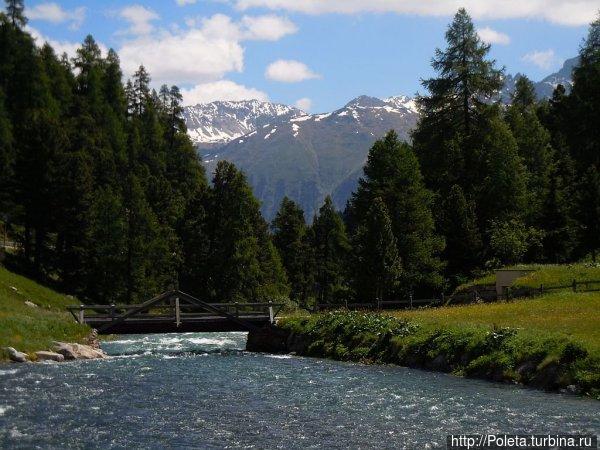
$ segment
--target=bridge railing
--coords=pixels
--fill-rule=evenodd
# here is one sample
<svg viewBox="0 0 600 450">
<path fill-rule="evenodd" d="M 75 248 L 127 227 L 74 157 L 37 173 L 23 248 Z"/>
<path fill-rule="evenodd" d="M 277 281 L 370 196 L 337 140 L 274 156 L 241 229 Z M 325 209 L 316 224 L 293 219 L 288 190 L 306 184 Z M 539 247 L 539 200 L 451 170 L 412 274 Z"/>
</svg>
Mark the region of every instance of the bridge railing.
<svg viewBox="0 0 600 450">
<path fill-rule="evenodd" d="M 138 312 L 131 318 L 140 319 L 174 319 L 178 322 L 184 319 L 211 317 L 219 314 L 208 310 L 201 306 L 181 303 L 177 300 L 171 304 L 165 305 L 153 305 L 144 310 Z M 233 303 L 209 303 L 208 305 L 220 311 L 238 318 L 243 317 L 270 317 L 272 322 L 284 306 L 283 303 L 265 302 Z M 144 304 L 136 304 L 120 305 L 116 304 L 108 305 L 82 305 L 67 306 L 69 311 L 79 323 L 85 323 L 86 319 L 103 320 L 115 320 L 123 314 L 142 308 Z"/>
</svg>

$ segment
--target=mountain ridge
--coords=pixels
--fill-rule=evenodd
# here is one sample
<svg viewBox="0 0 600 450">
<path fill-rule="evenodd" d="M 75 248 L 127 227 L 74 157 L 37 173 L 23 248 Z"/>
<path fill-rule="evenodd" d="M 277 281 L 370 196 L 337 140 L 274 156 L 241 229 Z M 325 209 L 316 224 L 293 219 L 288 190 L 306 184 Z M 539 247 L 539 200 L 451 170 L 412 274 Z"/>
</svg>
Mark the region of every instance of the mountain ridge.
<svg viewBox="0 0 600 450">
<path fill-rule="evenodd" d="M 409 141 L 411 131 L 417 124 L 419 113 L 415 98 L 399 95 L 382 99 L 362 94 L 351 100 L 341 108 L 327 113 L 309 114 L 293 106 L 256 100 L 232 101 L 221 101 L 185 107 L 184 116 L 189 134 L 197 148 L 210 175 L 219 160 L 228 160 L 239 166 L 247 175 L 256 195 L 262 203 L 262 211 L 267 220 L 273 218 L 284 195 L 299 203 L 309 220 L 318 210 L 326 195 L 331 195 L 337 208 L 343 209 L 351 193 L 355 189 L 370 148 L 375 141 L 391 129 L 396 130 L 400 138 Z M 577 57 L 566 60 L 560 70 L 533 84 L 538 98 L 549 98 L 558 84 L 564 84 L 568 92 L 571 86 L 571 71 L 578 61 Z M 504 89 L 498 94 L 502 102 L 509 103 L 520 74 L 506 76 Z"/>
</svg>

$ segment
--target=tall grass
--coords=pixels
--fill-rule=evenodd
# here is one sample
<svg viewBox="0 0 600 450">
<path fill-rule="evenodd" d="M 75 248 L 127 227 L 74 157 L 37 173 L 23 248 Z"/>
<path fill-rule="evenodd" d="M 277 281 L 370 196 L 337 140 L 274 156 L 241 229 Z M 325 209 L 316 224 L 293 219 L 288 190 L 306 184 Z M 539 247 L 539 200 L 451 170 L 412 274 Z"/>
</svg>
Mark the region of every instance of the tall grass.
<svg viewBox="0 0 600 450">
<path fill-rule="evenodd" d="M 29 279 L 11 272 L 0 266 L 0 350 L 0 360 L 7 360 L 7 354 L 3 349 L 9 346 L 31 354 L 36 351 L 51 349 L 53 341 L 82 342 L 89 333 L 89 327 L 78 324 L 66 310 L 66 306 L 80 303 L 77 299 L 60 294 Z M 27 306 L 26 301 L 34 303 L 37 307 Z"/>
</svg>

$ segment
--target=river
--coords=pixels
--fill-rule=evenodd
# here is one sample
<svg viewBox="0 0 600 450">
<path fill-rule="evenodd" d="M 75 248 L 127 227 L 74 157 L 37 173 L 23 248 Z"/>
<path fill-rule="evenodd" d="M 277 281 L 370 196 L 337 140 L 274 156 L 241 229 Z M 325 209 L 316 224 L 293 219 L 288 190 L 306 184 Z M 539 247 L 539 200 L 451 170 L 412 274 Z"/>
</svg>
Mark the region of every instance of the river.
<svg viewBox="0 0 600 450">
<path fill-rule="evenodd" d="M 509 385 L 492 383 L 397 367 L 361 365 L 298 357 L 244 353 L 245 333 L 207 333 L 136 336 L 124 336 L 102 346 L 112 357 L 106 360 L 53 364 L 0 365 L 0 448 L 286 448 L 444 448 L 448 433 L 600 433 L 600 402 L 557 394 L 550 394 Z"/>
</svg>

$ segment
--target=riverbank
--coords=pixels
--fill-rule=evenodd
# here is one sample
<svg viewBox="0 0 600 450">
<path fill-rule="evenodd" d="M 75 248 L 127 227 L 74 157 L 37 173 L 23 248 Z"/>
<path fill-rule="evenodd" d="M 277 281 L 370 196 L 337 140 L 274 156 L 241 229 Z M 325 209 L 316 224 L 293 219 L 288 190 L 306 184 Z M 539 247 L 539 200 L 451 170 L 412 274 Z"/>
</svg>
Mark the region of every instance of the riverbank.
<svg viewBox="0 0 600 450">
<path fill-rule="evenodd" d="M 475 305 L 386 313 L 369 313 L 337 311 L 306 316 L 295 316 L 281 319 L 271 336 L 249 335 L 248 349 L 252 351 L 292 352 L 301 355 L 367 363 L 390 364 L 449 373 L 460 376 L 521 384 L 539 389 L 583 394 L 600 400 L 600 350 L 597 333 L 600 296 L 591 294 L 569 298 L 542 297 L 535 300 L 523 300 L 487 305 Z M 548 312 L 557 307 L 563 312 L 563 321 Z M 539 321 L 532 320 L 532 316 L 539 316 Z"/>
<path fill-rule="evenodd" d="M 0 361 L 9 361 L 7 347 L 12 347 L 27 354 L 31 360 L 36 360 L 35 352 L 54 349 L 53 341 L 76 343 L 86 343 L 91 331 L 89 327 L 76 323 L 72 316 L 66 311 L 66 306 L 79 303 L 77 299 L 58 293 L 27 278 L 16 274 L 0 266 Z"/>
</svg>

